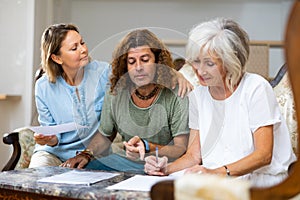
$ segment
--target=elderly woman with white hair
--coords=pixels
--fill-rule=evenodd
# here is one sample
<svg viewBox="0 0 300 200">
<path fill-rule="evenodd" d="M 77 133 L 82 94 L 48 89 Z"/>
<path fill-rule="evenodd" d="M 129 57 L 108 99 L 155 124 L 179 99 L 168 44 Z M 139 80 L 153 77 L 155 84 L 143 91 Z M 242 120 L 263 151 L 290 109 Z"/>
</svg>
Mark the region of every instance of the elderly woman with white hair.
<svg viewBox="0 0 300 200">
<path fill-rule="evenodd" d="M 200 83 L 189 95 L 189 126 L 190 130 L 189 147 L 185 154 L 174 162 L 168 163 L 167 158 L 163 157 L 156 160 L 153 155 L 146 158 L 145 170 L 148 174 L 157 175 L 166 175 L 186 168 L 185 173 L 193 173 L 214 174 L 237 177 L 251 181 L 252 186 L 261 187 L 267 187 L 279 183 L 288 176 L 287 170 L 289 166 L 296 158 L 293 152 L 287 126 L 281 114 L 273 91 L 268 81 L 259 75 L 246 72 L 245 67 L 249 54 L 249 38 L 246 32 L 234 21 L 230 19 L 220 18 L 202 23 L 191 30 L 187 47 L 187 58 L 196 73 Z"/>
</svg>

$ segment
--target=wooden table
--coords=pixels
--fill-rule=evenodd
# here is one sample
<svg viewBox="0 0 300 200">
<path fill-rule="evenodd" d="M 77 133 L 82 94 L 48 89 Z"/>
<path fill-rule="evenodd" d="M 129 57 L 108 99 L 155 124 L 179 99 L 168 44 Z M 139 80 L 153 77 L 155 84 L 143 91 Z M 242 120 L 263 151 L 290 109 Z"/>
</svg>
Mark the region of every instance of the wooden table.
<svg viewBox="0 0 300 200">
<path fill-rule="evenodd" d="M 106 189 L 106 187 L 127 179 L 133 176 L 133 174 L 118 172 L 120 175 L 114 177 L 110 179 L 101 181 L 90 186 L 73 185 L 65 184 L 59 184 L 41 183 L 36 181 L 42 178 L 63 173 L 73 169 L 58 167 L 42 167 L 40 168 L 31 168 L 18 170 L 6 171 L 0 173 L 0 199 L 7 199 L 11 200 L 16 199 L 22 199 L 26 200 L 35 199 L 52 199 L 50 200 L 59 199 L 146 199 L 150 199 L 149 192 L 130 191 L 114 190 L 110 190 Z"/>
</svg>

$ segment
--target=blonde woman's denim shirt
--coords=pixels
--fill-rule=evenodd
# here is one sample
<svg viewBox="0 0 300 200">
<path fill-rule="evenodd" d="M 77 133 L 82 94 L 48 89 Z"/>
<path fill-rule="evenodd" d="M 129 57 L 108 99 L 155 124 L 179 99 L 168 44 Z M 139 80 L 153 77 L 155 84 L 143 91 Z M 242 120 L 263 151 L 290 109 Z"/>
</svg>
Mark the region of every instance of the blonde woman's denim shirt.
<svg viewBox="0 0 300 200">
<path fill-rule="evenodd" d="M 93 61 L 84 67 L 84 76 L 82 82 L 77 86 L 70 86 L 61 76 L 57 78 L 56 83 L 50 83 L 47 76 L 45 75 L 38 79 L 35 86 L 35 97 L 38 114 L 38 120 L 41 126 L 45 126 L 63 124 L 71 122 L 75 122 L 89 128 L 78 129 L 74 131 L 60 133 L 57 135 L 59 143 L 56 146 L 52 147 L 45 145 L 40 145 L 36 144 L 34 152 L 42 150 L 55 155 L 63 162 L 70 158 L 75 156 L 77 151 L 85 149 L 88 145 L 94 134 L 97 130 L 100 124 L 100 116 L 105 93 L 109 86 L 109 76 L 111 72 L 111 68 L 109 64 L 105 62 Z M 76 88 L 78 91 L 79 99 L 76 93 Z"/>
</svg>

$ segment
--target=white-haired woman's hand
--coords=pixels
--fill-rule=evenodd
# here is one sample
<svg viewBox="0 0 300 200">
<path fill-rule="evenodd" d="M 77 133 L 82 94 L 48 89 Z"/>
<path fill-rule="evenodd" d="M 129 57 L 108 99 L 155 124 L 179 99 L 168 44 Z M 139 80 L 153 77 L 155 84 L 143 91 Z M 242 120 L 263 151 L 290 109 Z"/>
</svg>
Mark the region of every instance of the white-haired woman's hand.
<svg viewBox="0 0 300 200">
<path fill-rule="evenodd" d="M 169 174 L 167 174 L 167 170 L 168 158 L 165 156 L 156 158 L 155 156 L 149 156 L 145 158 L 145 161 L 144 170 L 146 174 L 153 175 L 164 176 Z"/>
</svg>

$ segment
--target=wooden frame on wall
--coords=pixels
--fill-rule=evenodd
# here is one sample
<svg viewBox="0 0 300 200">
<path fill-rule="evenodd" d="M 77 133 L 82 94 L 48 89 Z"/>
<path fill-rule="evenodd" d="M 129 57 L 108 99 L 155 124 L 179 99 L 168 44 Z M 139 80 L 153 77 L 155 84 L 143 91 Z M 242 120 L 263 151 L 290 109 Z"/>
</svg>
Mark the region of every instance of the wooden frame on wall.
<svg viewBox="0 0 300 200">
<path fill-rule="evenodd" d="M 250 43 L 250 45 L 266 45 L 270 47 L 271 48 L 282 48 L 284 47 L 284 43 L 281 41 L 264 40 L 251 40 Z M 168 46 L 180 47 L 184 47 L 186 44 L 186 40 L 182 39 L 183 40 L 170 39 L 168 40 L 163 40 L 164 44 L 166 44 Z"/>
</svg>

